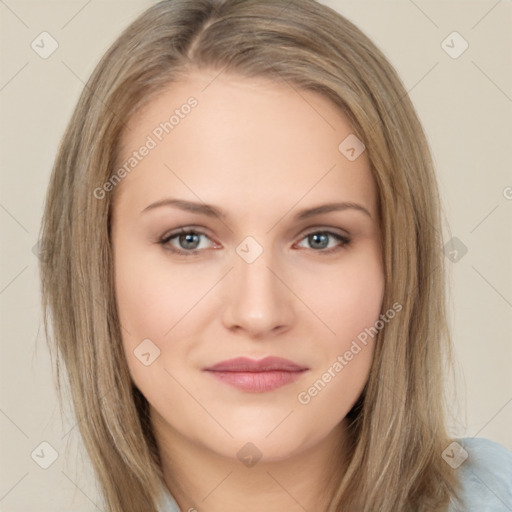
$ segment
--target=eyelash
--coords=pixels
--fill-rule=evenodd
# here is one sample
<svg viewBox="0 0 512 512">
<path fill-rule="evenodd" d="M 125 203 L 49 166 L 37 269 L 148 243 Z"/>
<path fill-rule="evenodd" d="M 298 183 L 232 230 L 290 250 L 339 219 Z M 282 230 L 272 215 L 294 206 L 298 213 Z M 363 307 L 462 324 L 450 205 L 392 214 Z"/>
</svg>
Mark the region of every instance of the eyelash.
<svg viewBox="0 0 512 512">
<path fill-rule="evenodd" d="M 177 254 L 187 256 L 194 256 L 201 252 L 204 249 L 197 249 L 186 251 L 169 245 L 169 242 L 173 239 L 181 235 L 194 234 L 203 235 L 209 239 L 208 235 L 200 230 L 191 228 L 181 228 L 180 230 L 172 233 L 161 238 L 158 243 L 164 247 L 165 249 Z M 316 230 L 306 233 L 301 239 L 301 241 L 310 236 L 316 234 L 320 234 L 329 235 L 341 242 L 339 245 L 326 249 L 314 250 L 316 249 L 310 249 L 313 251 L 323 255 L 331 254 L 337 252 L 350 244 L 351 240 L 347 237 L 331 231 L 325 230 Z"/>
</svg>

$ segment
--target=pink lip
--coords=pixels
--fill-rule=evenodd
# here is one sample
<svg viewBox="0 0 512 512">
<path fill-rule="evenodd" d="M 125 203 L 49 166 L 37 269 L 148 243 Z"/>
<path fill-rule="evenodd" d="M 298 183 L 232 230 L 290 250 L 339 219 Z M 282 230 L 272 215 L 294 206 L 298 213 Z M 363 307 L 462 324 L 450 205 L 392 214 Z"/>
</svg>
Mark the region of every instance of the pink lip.
<svg viewBox="0 0 512 512">
<path fill-rule="evenodd" d="M 274 390 L 298 379 L 308 368 L 297 364 L 285 359 L 276 357 L 268 357 L 258 361 L 247 358 L 241 357 L 221 362 L 204 369 L 218 379 L 230 385 L 247 392 L 264 392 Z"/>
</svg>

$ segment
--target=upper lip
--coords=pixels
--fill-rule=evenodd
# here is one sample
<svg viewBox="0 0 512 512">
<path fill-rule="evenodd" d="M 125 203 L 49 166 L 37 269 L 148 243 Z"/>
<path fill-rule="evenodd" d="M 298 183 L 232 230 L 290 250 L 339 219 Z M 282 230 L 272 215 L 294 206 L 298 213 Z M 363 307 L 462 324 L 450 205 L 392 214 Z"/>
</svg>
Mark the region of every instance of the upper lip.
<svg viewBox="0 0 512 512">
<path fill-rule="evenodd" d="M 270 356 L 260 360 L 255 360 L 244 357 L 240 357 L 227 360 L 218 363 L 212 366 L 205 368 L 205 370 L 214 371 L 245 372 L 285 371 L 290 371 L 288 372 L 307 370 L 308 368 L 297 364 L 289 360 L 283 358 Z"/>
</svg>

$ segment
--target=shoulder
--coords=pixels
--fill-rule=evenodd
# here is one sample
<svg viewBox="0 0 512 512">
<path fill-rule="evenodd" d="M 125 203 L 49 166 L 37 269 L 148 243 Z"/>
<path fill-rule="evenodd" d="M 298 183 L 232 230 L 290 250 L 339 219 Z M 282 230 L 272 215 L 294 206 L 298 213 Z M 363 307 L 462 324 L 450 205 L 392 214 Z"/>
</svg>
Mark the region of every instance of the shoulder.
<svg viewBox="0 0 512 512">
<path fill-rule="evenodd" d="M 465 512 L 512 512 L 512 452 L 499 443 L 483 438 L 460 438 L 454 445 L 452 450 L 443 452 L 443 457 L 450 464 L 450 458 L 456 462 L 451 466 L 459 471 L 462 488 L 462 496 L 465 502 Z"/>
<path fill-rule="evenodd" d="M 163 482 L 162 481 L 162 485 L 161 494 L 159 500 L 158 512 L 181 512 L 180 508 L 179 508 L 177 503 Z"/>
</svg>

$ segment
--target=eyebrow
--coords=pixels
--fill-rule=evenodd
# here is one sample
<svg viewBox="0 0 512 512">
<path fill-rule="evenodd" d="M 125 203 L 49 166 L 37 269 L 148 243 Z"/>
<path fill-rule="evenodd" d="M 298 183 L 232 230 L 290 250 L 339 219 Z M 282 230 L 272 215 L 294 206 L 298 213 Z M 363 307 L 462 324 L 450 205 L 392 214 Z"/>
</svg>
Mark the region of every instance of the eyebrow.
<svg viewBox="0 0 512 512">
<path fill-rule="evenodd" d="M 217 217 L 224 220 L 228 217 L 227 213 L 215 206 L 204 203 L 194 202 L 180 199 L 166 198 L 153 203 L 144 208 L 141 213 L 153 210 L 160 207 L 175 207 L 190 212 L 205 215 L 211 217 Z M 303 220 L 318 215 L 335 211 L 342 211 L 352 209 L 363 213 L 371 219 L 372 217 L 369 211 L 363 206 L 357 203 L 351 202 L 335 202 L 321 205 L 299 211 L 294 218 L 296 220 Z"/>
</svg>

